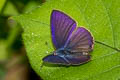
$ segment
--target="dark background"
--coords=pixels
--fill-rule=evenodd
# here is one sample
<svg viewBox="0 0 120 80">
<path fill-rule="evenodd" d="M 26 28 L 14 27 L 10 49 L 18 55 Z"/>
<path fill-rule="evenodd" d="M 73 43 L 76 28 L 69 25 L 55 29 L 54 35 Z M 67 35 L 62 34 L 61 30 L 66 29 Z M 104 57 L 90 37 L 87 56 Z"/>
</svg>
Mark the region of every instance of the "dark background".
<svg viewBox="0 0 120 80">
<path fill-rule="evenodd" d="M 29 63 L 28 59 L 26 55 L 26 51 L 24 45 L 24 43 L 22 39 L 22 32 L 24 32 L 20 25 L 16 25 L 16 22 L 10 19 L 11 16 L 15 16 L 31 11 L 31 10 L 37 8 L 35 7 L 40 6 L 46 1 L 44 0 L 6 0 L 6 1 L 0 13 L 0 80 L 42 80 L 34 71 L 31 67 Z"/>
</svg>

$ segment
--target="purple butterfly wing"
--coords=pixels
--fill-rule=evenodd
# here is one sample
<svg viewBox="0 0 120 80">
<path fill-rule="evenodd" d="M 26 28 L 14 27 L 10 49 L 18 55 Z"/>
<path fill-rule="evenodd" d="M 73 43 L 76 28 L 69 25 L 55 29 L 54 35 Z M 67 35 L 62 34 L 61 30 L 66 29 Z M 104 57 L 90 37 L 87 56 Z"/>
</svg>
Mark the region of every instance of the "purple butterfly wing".
<svg viewBox="0 0 120 80">
<path fill-rule="evenodd" d="M 74 31 L 70 37 L 68 39 L 65 46 L 66 48 L 71 50 L 71 52 L 88 52 L 92 51 L 93 47 L 93 38 L 90 33 L 89 31 L 82 27 L 78 27 L 76 31 Z"/>
<path fill-rule="evenodd" d="M 67 40 L 71 33 L 75 30 L 76 26 L 76 22 L 71 18 L 62 12 L 57 10 L 53 10 L 51 16 L 51 31 L 53 44 L 56 49 L 60 48 L 64 46 Z"/>
<path fill-rule="evenodd" d="M 66 65 L 77 65 L 85 63 L 89 61 L 90 59 L 90 55 L 84 55 L 80 53 L 75 54 L 77 55 L 72 54 L 74 55 L 64 56 L 66 57 L 61 57 L 57 55 L 53 55 L 53 54 L 47 56 L 43 58 L 43 61 L 47 63 L 57 64 Z M 78 55 L 79 55 L 79 56 L 78 57 Z M 67 60 L 67 61 L 66 62 L 66 60 Z"/>
<path fill-rule="evenodd" d="M 49 55 L 43 58 L 43 61 L 48 63 L 57 64 L 69 65 L 69 63 L 65 61 L 62 57 L 52 54 Z"/>
<path fill-rule="evenodd" d="M 67 56 L 64 57 L 69 61 L 69 64 L 73 65 L 77 65 L 85 63 L 89 61 L 90 61 L 90 57 L 89 52 L 92 51 L 93 47 L 93 38 L 90 33 L 89 31 L 82 27 L 78 27 L 70 36 L 67 41 L 64 47 L 65 49 L 69 49 L 72 53 Z"/>
</svg>

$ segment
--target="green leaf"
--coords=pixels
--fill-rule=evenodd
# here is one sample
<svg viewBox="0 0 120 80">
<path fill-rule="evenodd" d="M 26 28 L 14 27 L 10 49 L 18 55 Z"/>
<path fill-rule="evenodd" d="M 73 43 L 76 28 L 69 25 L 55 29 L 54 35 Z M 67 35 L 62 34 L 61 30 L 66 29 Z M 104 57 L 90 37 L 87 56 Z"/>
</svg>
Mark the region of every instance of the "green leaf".
<svg viewBox="0 0 120 80">
<path fill-rule="evenodd" d="M 0 40 L 0 62 L 2 62 L 6 60 L 7 58 L 7 52 L 6 49 L 7 51 L 5 41 Z"/>
<path fill-rule="evenodd" d="M 0 0 L 0 13 L 2 9 L 6 0 Z"/>
<path fill-rule="evenodd" d="M 29 1 L 29 2 L 25 7 L 23 11 L 25 13 L 32 11 L 34 9 L 39 5 L 41 4 L 35 1 Z"/>
<path fill-rule="evenodd" d="M 1 64 L 0 65 L 0 79 L 3 80 L 4 80 L 4 77 L 6 73 L 5 67 Z"/>
<path fill-rule="evenodd" d="M 120 78 L 120 52 L 119 52 L 104 45 L 97 43 L 96 42 L 94 46 L 94 50 L 91 54 L 93 59 L 89 62 L 85 64 L 78 66 L 72 66 L 68 67 L 62 66 L 43 66 L 41 70 L 40 66 L 42 65 L 42 58 L 54 51 L 53 48 L 51 40 L 50 29 L 50 16 L 53 9 L 56 9 L 62 11 L 70 16 L 75 20 L 76 20 L 78 26 L 83 26 L 86 28 L 93 34 L 94 40 L 101 42 L 110 46 L 113 47 L 120 49 L 120 35 L 119 37 L 120 29 L 120 8 L 119 3 L 120 5 L 120 0 L 52 0 L 43 4 L 41 7 L 37 8 L 31 12 L 20 16 L 14 17 L 15 20 L 19 22 L 22 26 L 24 30 L 23 37 L 27 52 L 27 55 L 31 64 L 31 65 L 36 72 L 45 80 L 116 80 Z M 45 45 L 47 41 L 48 45 Z"/>
<path fill-rule="evenodd" d="M 18 15 L 19 14 L 15 6 L 9 1 L 6 3 L 6 5 L 4 9 L 3 14 L 6 16 L 14 15 Z"/>
</svg>

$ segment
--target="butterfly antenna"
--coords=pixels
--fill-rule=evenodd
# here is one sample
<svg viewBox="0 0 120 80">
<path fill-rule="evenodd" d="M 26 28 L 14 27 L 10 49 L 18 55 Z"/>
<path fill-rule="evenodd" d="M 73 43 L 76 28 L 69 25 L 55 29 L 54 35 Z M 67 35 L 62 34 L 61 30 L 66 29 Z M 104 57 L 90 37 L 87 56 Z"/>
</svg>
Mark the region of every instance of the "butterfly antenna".
<svg viewBox="0 0 120 80">
<path fill-rule="evenodd" d="M 51 48 L 48 43 L 46 40 L 45 45 L 47 45 L 50 50 Z M 41 71 L 44 64 L 44 63 L 43 61 L 40 67 L 40 71 Z"/>
<path fill-rule="evenodd" d="M 41 66 L 40 67 L 40 71 L 41 71 L 44 63 L 42 62 Z"/>
<path fill-rule="evenodd" d="M 120 52 L 120 49 L 115 48 L 104 43 L 97 41 L 95 41 L 95 42 L 108 47 L 119 52 Z"/>
<path fill-rule="evenodd" d="M 45 44 L 48 48 L 48 49 L 52 50 L 52 49 L 47 41 L 46 40 Z"/>
</svg>

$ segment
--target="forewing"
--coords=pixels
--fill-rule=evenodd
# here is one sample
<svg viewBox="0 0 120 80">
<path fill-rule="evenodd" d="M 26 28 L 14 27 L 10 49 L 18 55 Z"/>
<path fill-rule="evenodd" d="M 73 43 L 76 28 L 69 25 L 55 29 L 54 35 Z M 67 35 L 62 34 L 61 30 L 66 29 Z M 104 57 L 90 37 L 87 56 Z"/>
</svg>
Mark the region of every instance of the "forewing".
<svg viewBox="0 0 120 80">
<path fill-rule="evenodd" d="M 65 48 L 71 50 L 71 52 L 88 52 L 92 51 L 93 47 L 93 38 L 90 33 L 89 31 L 82 27 L 78 27 L 74 33 L 73 31 L 73 33 L 69 38 L 66 43 Z"/>
<path fill-rule="evenodd" d="M 76 27 L 76 22 L 71 18 L 69 16 L 62 12 L 57 10 L 53 10 L 51 16 L 51 31 L 53 44 L 56 49 L 60 48 L 64 46 L 67 40 L 70 35 L 74 30 Z"/>
<path fill-rule="evenodd" d="M 90 55 L 85 55 L 82 53 L 74 53 L 76 54 L 72 54 L 65 56 L 63 56 L 61 57 L 57 55 L 51 54 L 43 58 L 43 62 L 54 64 L 67 65 L 67 66 L 72 65 L 79 65 L 87 62 L 90 61 Z"/>
<path fill-rule="evenodd" d="M 69 63 L 67 62 L 61 57 L 60 56 L 51 54 L 52 55 L 49 55 L 43 58 L 43 61 L 48 63 L 55 64 L 56 64 L 69 65 Z"/>
</svg>

